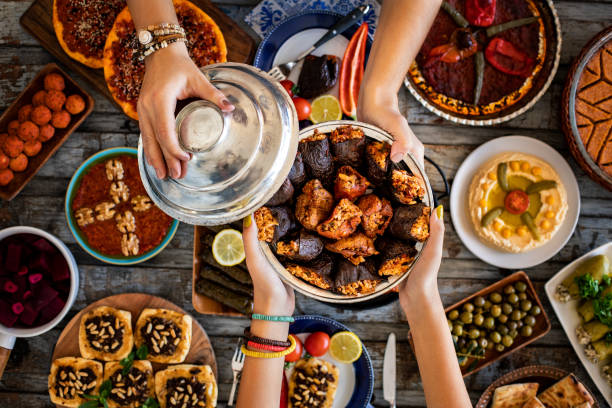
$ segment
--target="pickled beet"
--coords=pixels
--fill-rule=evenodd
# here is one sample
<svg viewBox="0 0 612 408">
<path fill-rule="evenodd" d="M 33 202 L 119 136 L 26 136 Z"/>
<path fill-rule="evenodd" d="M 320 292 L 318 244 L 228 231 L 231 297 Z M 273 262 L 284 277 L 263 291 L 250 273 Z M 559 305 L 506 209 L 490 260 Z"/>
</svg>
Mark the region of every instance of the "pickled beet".
<svg viewBox="0 0 612 408">
<path fill-rule="evenodd" d="M 63 309 L 65 305 L 64 301 L 58 297 L 54 298 L 46 307 L 41 310 L 40 324 L 44 324 L 56 317 Z"/>
<path fill-rule="evenodd" d="M 5 292 L 11 293 L 16 293 L 18 289 L 18 286 L 13 282 L 9 280 L 7 280 L 4 284 L 3 288 Z"/>
<path fill-rule="evenodd" d="M 54 300 L 59 294 L 54 288 L 49 285 L 46 280 L 44 280 L 39 282 L 34 291 L 35 296 L 32 302 L 33 306 L 37 309 L 40 310 L 46 306 Z"/>
<path fill-rule="evenodd" d="M 18 317 L 12 310 L 11 304 L 3 300 L 0 300 L 0 324 L 10 328 L 14 325 L 18 318 Z"/>
<path fill-rule="evenodd" d="M 26 300 L 32 296 L 32 292 L 31 290 L 27 290 L 23 293 L 22 298 L 24 300 Z"/>
<path fill-rule="evenodd" d="M 30 275 L 29 274 L 28 279 L 31 284 L 35 284 L 42 280 L 42 276 L 43 277 L 41 273 L 34 273 Z"/>
<path fill-rule="evenodd" d="M 17 273 L 18 277 L 19 276 L 27 275 L 29 271 L 28 267 L 24 265 L 23 264 Z"/>
<path fill-rule="evenodd" d="M 53 255 L 51 263 L 52 267 L 51 268 L 51 273 L 53 281 L 57 282 L 58 281 L 65 280 L 70 278 L 70 273 L 69 268 L 67 262 L 60 252 Z"/>
<path fill-rule="evenodd" d="M 20 322 L 27 326 L 32 326 L 36 320 L 39 314 L 40 313 L 36 310 L 34 308 L 31 304 L 27 303 L 26 303 L 23 311 L 19 317 Z"/>
<path fill-rule="evenodd" d="M 4 264 L 7 271 L 11 273 L 16 273 L 19 269 L 21 260 L 22 246 L 17 244 L 12 243 L 8 245 L 7 249 L 5 262 Z"/>
<path fill-rule="evenodd" d="M 29 268 L 32 270 L 35 270 L 43 272 L 48 273 L 49 269 L 49 263 L 47 254 L 43 253 L 40 253 L 32 259 L 29 264 Z"/>
<path fill-rule="evenodd" d="M 32 243 L 32 247 L 33 247 L 42 252 L 46 252 L 48 253 L 55 252 L 56 250 L 55 246 L 53 246 L 50 242 L 43 238 L 38 239 Z"/>
<path fill-rule="evenodd" d="M 24 307 L 22 303 L 18 302 L 17 302 L 12 305 L 12 310 L 15 315 L 19 315 L 24 311 Z"/>
</svg>

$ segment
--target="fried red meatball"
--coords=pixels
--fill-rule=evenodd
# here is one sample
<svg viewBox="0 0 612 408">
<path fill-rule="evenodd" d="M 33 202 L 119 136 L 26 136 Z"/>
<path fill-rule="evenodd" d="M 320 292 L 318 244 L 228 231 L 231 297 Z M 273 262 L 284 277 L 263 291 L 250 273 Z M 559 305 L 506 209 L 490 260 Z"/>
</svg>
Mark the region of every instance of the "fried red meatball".
<svg viewBox="0 0 612 408">
<path fill-rule="evenodd" d="M 33 109 L 33 105 L 28 104 L 21 107 L 18 112 L 18 120 L 21 124 L 22 123 L 30 119 L 30 115 Z"/>
<path fill-rule="evenodd" d="M 69 125 L 71 118 L 70 114 L 67 111 L 63 110 L 59 110 L 61 111 L 56 111 L 52 113 L 51 125 L 57 129 L 61 129 L 65 128 Z"/>
<path fill-rule="evenodd" d="M 317 232 L 324 237 L 334 239 L 338 239 L 346 237 L 354 233 L 361 221 L 362 211 L 348 199 L 342 199 L 336 206 L 333 211 L 331 216 L 325 221 L 317 226 Z"/>
<path fill-rule="evenodd" d="M 408 271 L 410 266 L 414 260 L 417 252 L 414 247 L 403 242 L 392 240 L 381 239 L 377 243 L 382 254 L 382 261 L 379 267 L 378 273 L 382 276 L 396 276 L 401 275 Z"/>
<path fill-rule="evenodd" d="M 46 75 L 44 79 L 44 87 L 46 91 L 52 90 L 61 91 L 65 88 L 65 84 L 64 79 L 60 74 L 56 73 L 51 73 Z"/>
<path fill-rule="evenodd" d="M 394 237 L 407 240 L 425 241 L 429 236 L 429 225 L 431 208 L 422 203 L 409 206 L 401 206 L 396 208 L 389 227 L 389 230 Z"/>
<path fill-rule="evenodd" d="M 34 107 L 31 113 L 30 117 L 32 121 L 37 125 L 42 126 L 46 124 L 51 120 L 52 116 L 51 112 L 48 107 L 42 105 Z"/>
<path fill-rule="evenodd" d="M 350 166 L 344 165 L 338 170 L 334 186 L 334 194 L 336 199 L 339 200 L 343 198 L 346 198 L 352 201 L 361 196 L 364 195 L 370 183 L 369 181 Z"/>
<path fill-rule="evenodd" d="M 17 157 L 23 150 L 24 145 L 23 141 L 19 138 L 15 136 L 8 136 L 4 141 L 2 148 L 5 154 L 12 158 Z"/>
<path fill-rule="evenodd" d="M 8 168 L 10 160 L 10 159 L 7 155 L 2 152 L 0 152 L 0 169 L 2 170 Z"/>
<path fill-rule="evenodd" d="M 71 95 L 66 99 L 65 108 L 70 114 L 75 115 L 81 112 L 85 109 L 85 102 L 80 95 L 75 94 Z"/>
<path fill-rule="evenodd" d="M 15 172 L 20 172 L 24 171 L 27 167 L 28 163 L 28 160 L 25 154 L 21 153 L 16 157 L 11 159 L 9 165 L 10 169 Z"/>
<path fill-rule="evenodd" d="M 45 103 L 47 107 L 53 111 L 61 111 L 63 107 L 66 100 L 66 96 L 63 92 L 55 90 L 49 90 L 45 98 Z"/>
<path fill-rule="evenodd" d="M 14 136 L 18 136 L 18 131 L 20 123 L 18 120 L 13 120 L 9 122 L 7 128 L 8 135 Z"/>
<path fill-rule="evenodd" d="M 325 247 L 329 251 L 340 254 L 353 264 L 357 265 L 365 261 L 365 257 L 379 254 L 375 247 L 373 239 L 370 238 L 361 232 L 357 232 L 353 234 L 334 242 L 326 244 Z"/>
<path fill-rule="evenodd" d="M 13 179 L 14 178 L 14 174 L 11 170 L 7 168 L 7 169 L 0 170 L 0 186 L 5 186 L 9 184 Z"/>
<path fill-rule="evenodd" d="M 315 230 L 318 225 L 329 216 L 333 208 L 334 204 L 333 196 L 324 188 L 319 180 L 313 179 L 304 185 L 301 195 L 297 197 L 295 215 L 298 221 L 308 230 Z"/>
<path fill-rule="evenodd" d="M 32 104 L 34 107 L 42 105 L 44 105 L 47 92 L 43 90 L 39 90 L 41 91 L 36 92 L 33 97 L 32 100 Z"/>
<path fill-rule="evenodd" d="M 374 238 L 378 235 L 383 235 L 383 234 L 390 222 L 393 215 L 393 210 L 389 201 L 384 198 L 380 198 L 373 194 L 369 194 L 362 197 L 357 201 L 357 205 L 363 213 L 361 225 L 366 235 L 371 238 Z"/>
<path fill-rule="evenodd" d="M 23 151 L 27 157 L 32 157 L 38 154 L 42 148 L 42 146 L 41 142 L 37 140 L 32 140 L 34 141 L 29 141 L 24 144 L 24 149 Z"/>
<path fill-rule="evenodd" d="M 41 142 L 45 142 L 53 138 L 55 132 L 55 128 L 50 124 L 46 124 L 46 125 L 41 126 L 39 130 L 39 139 Z"/>
<path fill-rule="evenodd" d="M 419 198 L 422 200 L 425 194 L 425 188 L 423 180 L 420 177 L 412 175 L 407 170 L 402 170 L 394 169 L 391 174 L 392 189 L 394 197 L 401 203 L 406 204 L 415 204 Z"/>
<path fill-rule="evenodd" d="M 20 124 L 19 128 L 18 133 L 19 138 L 24 141 L 28 141 L 37 139 L 39 135 L 39 129 L 37 125 L 32 122 L 28 120 Z"/>
</svg>

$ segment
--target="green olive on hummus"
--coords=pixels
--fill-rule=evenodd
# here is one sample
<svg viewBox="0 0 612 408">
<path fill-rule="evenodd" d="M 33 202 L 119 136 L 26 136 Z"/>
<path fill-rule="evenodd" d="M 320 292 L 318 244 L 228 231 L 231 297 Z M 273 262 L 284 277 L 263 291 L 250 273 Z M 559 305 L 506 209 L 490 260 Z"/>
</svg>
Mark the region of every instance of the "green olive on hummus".
<svg viewBox="0 0 612 408">
<path fill-rule="evenodd" d="M 534 156 L 521 153 L 508 152 L 495 157 L 481 167 L 474 177 L 469 190 L 468 206 L 471 219 L 480 238 L 504 250 L 517 253 L 531 250 L 548 242 L 559 229 L 567 213 L 567 199 L 565 189 L 556 171 L 546 162 Z"/>
</svg>

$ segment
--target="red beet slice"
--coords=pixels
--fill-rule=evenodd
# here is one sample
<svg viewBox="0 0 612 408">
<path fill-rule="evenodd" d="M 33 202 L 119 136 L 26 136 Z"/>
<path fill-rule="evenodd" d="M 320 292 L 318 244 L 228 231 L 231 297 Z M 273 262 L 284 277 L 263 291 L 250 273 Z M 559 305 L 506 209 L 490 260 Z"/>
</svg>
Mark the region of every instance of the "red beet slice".
<svg viewBox="0 0 612 408">
<path fill-rule="evenodd" d="M 12 305 L 12 310 L 15 315 L 19 315 L 24 311 L 24 307 L 22 303 L 18 302 L 17 302 L 13 304 Z"/>
<path fill-rule="evenodd" d="M 45 252 L 50 253 L 55 251 L 56 249 L 54 245 L 53 245 L 48 241 L 44 238 L 40 238 L 38 239 L 32 243 L 32 246 L 42 252 Z"/>
<path fill-rule="evenodd" d="M 31 297 L 33 293 L 32 292 L 31 290 L 27 290 L 23 293 L 22 298 L 24 300 L 26 300 Z"/>
<path fill-rule="evenodd" d="M 0 323 L 5 326 L 10 328 L 14 325 L 18 318 L 18 316 L 13 313 L 11 305 L 7 302 L 3 300 L 0 300 Z"/>
<path fill-rule="evenodd" d="M 56 290 L 58 290 L 62 293 L 66 294 L 70 291 L 71 285 L 71 281 L 69 280 L 64 280 L 54 284 Z"/>
<path fill-rule="evenodd" d="M 54 318 L 61 312 L 65 305 L 65 302 L 59 297 L 54 298 L 45 308 L 41 310 L 41 324 L 46 323 Z"/>
<path fill-rule="evenodd" d="M 70 278 L 70 273 L 68 265 L 65 259 L 61 253 L 58 253 L 53 256 L 51 263 L 51 272 L 52 278 L 54 282 L 65 280 Z"/>
<path fill-rule="evenodd" d="M 48 256 L 44 253 L 39 253 L 39 254 L 35 256 L 31 262 L 29 263 L 29 267 L 30 269 L 39 271 L 44 273 L 48 273 L 50 268 L 49 269 L 49 265 Z"/>
<path fill-rule="evenodd" d="M 38 316 L 39 312 L 33 308 L 34 307 L 30 304 L 26 303 L 24 306 L 24 310 L 23 311 L 19 317 L 19 319 L 24 325 L 28 326 L 32 326 Z"/>
<path fill-rule="evenodd" d="M 18 287 L 14 282 L 10 280 L 6 280 L 4 283 L 3 288 L 4 291 L 12 294 L 16 293 L 18 291 Z"/>
<path fill-rule="evenodd" d="M 22 265 L 17 273 L 18 277 L 19 276 L 27 275 L 29 271 L 28 267 L 24 265 Z"/>
<path fill-rule="evenodd" d="M 37 285 L 32 285 L 35 287 L 33 291 L 35 296 L 34 297 L 32 303 L 35 309 L 39 311 L 46 306 L 60 294 L 45 280 L 41 280 Z"/>
<path fill-rule="evenodd" d="M 4 264 L 7 271 L 11 273 L 17 273 L 21 264 L 21 257 L 23 246 L 18 244 L 10 243 L 7 248 L 5 263 Z"/>
<path fill-rule="evenodd" d="M 28 277 L 29 282 L 34 285 L 35 284 L 41 281 L 43 277 L 41 273 L 32 273 L 34 274 L 30 274 Z"/>
</svg>

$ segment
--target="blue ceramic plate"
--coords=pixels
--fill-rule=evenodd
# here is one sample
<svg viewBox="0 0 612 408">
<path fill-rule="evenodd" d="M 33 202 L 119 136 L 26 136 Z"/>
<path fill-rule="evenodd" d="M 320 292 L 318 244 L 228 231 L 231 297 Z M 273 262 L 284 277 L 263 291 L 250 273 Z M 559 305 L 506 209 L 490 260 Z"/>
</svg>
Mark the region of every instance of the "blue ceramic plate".
<svg viewBox="0 0 612 408">
<path fill-rule="evenodd" d="M 322 11 L 305 11 L 297 14 L 283 21 L 271 31 L 261 42 L 256 53 L 253 65 L 265 71 L 269 71 L 273 66 L 274 60 L 278 51 L 288 39 L 306 30 L 317 29 L 325 29 L 310 38 L 308 36 L 301 38 L 299 42 L 296 46 L 300 46 L 305 50 L 315 43 L 325 32 L 343 16 L 335 12 L 320 10 Z M 359 26 L 356 23 L 342 34 L 347 40 L 353 36 Z M 372 36 L 368 35 L 366 51 L 366 62 L 369 55 L 372 42 Z M 323 45 L 319 50 L 325 51 L 327 47 L 334 42 L 338 42 L 338 37 Z M 342 59 L 344 51 L 339 55 L 335 54 Z M 302 50 L 296 50 L 298 55 Z"/>
<path fill-rule="evenodd" d="M 334 408 L 338 405 L 335 403 L 343 399 L 348 401 L 346 408 L 362 408 L 367 407 L 372 397 L 374 384 L 374 377 L 372 363 L 367 349 L 363 345 L 363 351 L 361 357 L 351 365 L 354 373 L 354 386 L 352 390 L 342 386 L 342 377 L 335 395 Z M 290 325 L 289 332 L 293 334 L 310 333 L 320 331 L 327 333 L 331 336 L 337 332 L 342 331 L 351 331 L 348 327 L 336 321 L 326 317 L 311 315 L 297 316 L 294 323 Z M 329 360 L 334 363 L 340 369 L 340 377 L 349 367 L 339 367 L 345 365 L 334 361 L 330 356 Z M 327 360 L 327 355 L 322 357 Z"/>
<path fill-rule="evenodd" d="M 78 244 L 88 253 L 95 258 L 107 263 L 118 265 L 131 265 L 146 261 L 160 253 L 169 243 L 175 234 L 179 224 L 177 220 L 173 221 L 166 236 L 159 245 L 148 252 L 140 255 L 127 257 L 121 256 L 110 256 L 101 253 L 89 245 L 85 236 L 80 229 L 77 224 L 71 209 L 73 200 L 80 186 L 83 175 L 87 173 L 92 166 L 116 156 L 125 155 L 129 155 L 137 157 L 137 149 L 129 147 L 117 147 L 100 151 L 88 158 L 76 171 L 69 183 L 66 195 L 65 204 L 65 212 L 69 228 Z"/>
</svg>

